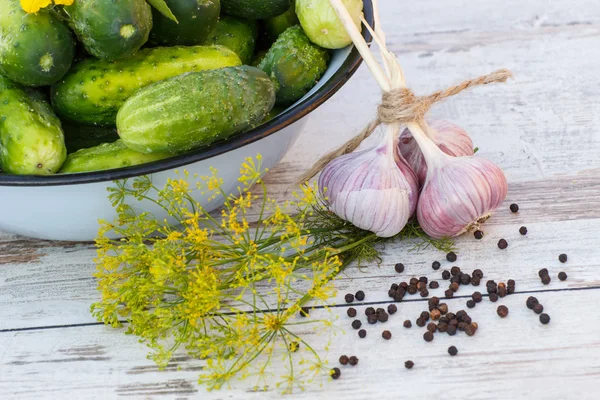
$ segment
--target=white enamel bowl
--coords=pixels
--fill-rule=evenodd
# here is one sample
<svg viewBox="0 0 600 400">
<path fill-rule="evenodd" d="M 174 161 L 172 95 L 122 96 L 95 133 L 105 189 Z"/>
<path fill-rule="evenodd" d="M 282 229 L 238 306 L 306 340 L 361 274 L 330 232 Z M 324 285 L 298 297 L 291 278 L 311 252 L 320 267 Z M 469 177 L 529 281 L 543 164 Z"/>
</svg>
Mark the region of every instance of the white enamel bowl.
<svg viewBox="0 0 600 400">
<path fill-rule="evenodd" d="M 353 47 L 334 51 L 328 70 L 316 86 L 305 96 L 274 119 L 248 132 L 238 135 L 230 140 L 168 159 L 133 167 L 104 171 L 67 175 L 39 176 L 17 176 L 0 173 L 0 229 L 32 238 L 75 241 L 91 241 L 97 236 L 99 218 L 112 222 L 117 214 L 108 200 L 107 188 L 115 186 L 114 181 L 148 174 L 157 187 L 163 187 L 168 178 L 181 178 L 182 174 L 176 175 L 176 170 L 188 170 L 191 181 L 194 174 L 201 176 L 210 175 L 210 167 L 216 168 L 224 183 L 223 190 L 227 193 L 234 193 L 238 186 L 239 168 L 244 159 L 261 154 L 263 158 L 263 167 L 271 169 L 279 162 L 295 142 L 306 123 L 308 114 L 326 101 L 348 81 L 361 63 L 361 58 Z M 152 211 L 159 220 L 167 217 L 165 211 L 149 203 L 136 203 L 140 211 Z M 207 198 L 198 194 L 196 199 L 209 211 L 221 207 L 221 203 L 214 201 L 209 203 Z M 370 0 L 365 0 L 365 18 L 372 24 L 372 17 Z M 370 41 L 370 36 L 365 31 L 365 37 Z"/>
</svg>

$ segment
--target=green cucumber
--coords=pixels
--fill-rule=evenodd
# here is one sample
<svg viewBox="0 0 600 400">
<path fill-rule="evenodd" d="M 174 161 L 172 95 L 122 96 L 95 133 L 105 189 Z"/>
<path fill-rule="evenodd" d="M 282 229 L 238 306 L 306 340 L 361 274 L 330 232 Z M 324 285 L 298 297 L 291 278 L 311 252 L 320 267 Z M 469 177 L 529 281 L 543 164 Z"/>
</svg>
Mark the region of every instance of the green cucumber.
<svg viewBox="0 0 600 400">
<path fill-rule="evenodd" d="M 328 49 L 338 49 L 350 45 L 352 41 L 344 26 L 338 17 L 336 12 L 328 0 L 296 0 L 296 12 L 303 30 L 313 43 Z M 363 0 L 341 0 L 356 27 L 360 32 L 362 28 L 361 19 L 363 15 Z"/>
<path fill-rule="evenodd" d="M 216 26 L 206 39 L 206 44 L 222 45 L 234 51 L 240 58 L 243 64 L 249 64 L 252 60 L 256 44 L 258 33 L 258 29 L 256 21 L 246 20 L 228 16 L 222 16 Z"/>
<path fill-rule="evenodd" d="M 306 94 L 318 81 L 326 70 L 329 57 L 329 52 L 312 43 L 304 33 L 299 25 L 286 30 L 276 41 L 259 64 L 259 68 L 266 72 L 274 81 L 278 82 L 277 99 L 277 105 L 284 106 L 290 105 Z"/>
<path fill-rule="evenodd" d="M 35 14 L 27 14 L 21 8 L 19 0 L 0 0 L 0 73 L 14 81 L 27 86 L 38 86 L 51 85 L 63 77 L 70 67 L 74 56 L 75 44 L 73 37 L 69 29 L 56 17 L 46 10 L 41 10 Z"/>
<path fill-rule="evenodd" d="M 88 53 L 101 59 L 110 60 L 120 59 L 132 56 L 148 39 L 152 24 L 152 11 L 146 0 L 76 0 L 73 5 L 65 6 L 64 10 L 68 17 L 69 24 Z"/>
<path fill-rule="evenodd" d="M 163 47 L 143 49 L 130 58 L 113 62 L 94 59 L 88 59 L 76 64 L 63 80 L 55 85 L 52 90 L 52 102 L 55 109 L 61 117 L 82 124 L 93 124 L 105 126 L 115 126 L 118 109 L 137 90 L 152 83 L 185 73 L 218 68 L 241 65 L 240 58 L 232 51 L 222 46 L 192 46 L 190 47 Z"/>
<path fill-rule="evenodd" d="M 290 8 L 284 13 L 269 19 L 265 20 L 263 24 L 265 33 L 267 40 L 271 43 L 275 42 L 279 36 L 289 28 L 299 24 L 299 21 L 295 11 L 295 3 L 293 0 Z"/>
<path fill-rule="evenodd" d="M 62 126 L 65 138 L 65 142 L 68 155 L 81 149 L 93 147 L 97 146 L 103 143 L 112 143 L 119 139 L 118 133 L 115 128 L 82 125 L 73 123 L 69 121 L 63 121 Z"/>
<path fill-rule="evenodd" d="M 284 13 L 289 9 L 292 0 L 221 0 L 222 11 L 226 14 L 239 17 L 253 19 L 268 19 Z"/>
<path fill-rule="evenodd" d="M 31 175 L 45 175 L 55 173 L 60 168 L 66 157 L 66 151 L 61 123 L 52 110 L 49 104 L 43 100 L 43 96 L 31 89 L 26 89 L 4 77 L 0 76 L 0 164 L 5 172 L 14 174 Z"/>
<path fill-rule="evenodd" d="M 120 137 L 129 148 L 145 153 L 164 152 L 178 153 L 226 139 L 237 133 L 247 130 L 263 120 L 272 108 L 275 100 L 275 91 L 274 84 L 265 73 L 255 67 L 241 66 L 186 74 L 156 83 L 141 90 L 128 99 L 119 111 L 117 118 L 117 126 Z"/>
<path fill-rule="evenodd" d="M 173 156 L 167 153 L 161 153 L 145 154 L 132 150 L 125 146 L 120 139 L 112 143 L 106 143 L 100 144 L 94 147 L 81 149 L 73 153 L 68 155 L 66 160 L 59 172 L 60 174 L 77 173 L 99 171 L 127 167 L 156 161 Z"/>
<path fill-rule="evenodd" d="M 203 43 L 207 38 L 209 34 L 215 27 L 219 19 L 220 11 L 220 0 L 165 0 L 166 4 L 177 19 L 177 23 L 166 17 L 155 9 L 152 10 L 153 14 L 153 26 L 150 36 L 150 41 L 159 45 L 167 46 L 182 45 L 198 45 Z"/>
</svg>

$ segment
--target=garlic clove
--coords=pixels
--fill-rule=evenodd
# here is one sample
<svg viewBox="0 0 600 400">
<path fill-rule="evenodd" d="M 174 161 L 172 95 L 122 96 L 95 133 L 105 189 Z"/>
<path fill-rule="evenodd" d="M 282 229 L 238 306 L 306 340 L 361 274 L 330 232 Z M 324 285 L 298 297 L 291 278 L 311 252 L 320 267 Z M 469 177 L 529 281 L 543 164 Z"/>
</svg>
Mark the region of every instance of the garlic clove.
<svg viewBox="0 0 600 400">
<path fill-rule="evenodd" d="M 436 120 L 428 122 L 429 128 L 426 132 L 427 135 L 444 153 L 454 157 L 463 156 L 471 156 L 474 154 L 473 147 L 473 143 L 466 131 L 457 125 L 445 120 Z M 401 154 L 417 175 L 421 186 L 424 184 L 427 173 L 427 165 L 418 144 L 407 128 L 401 134 L 399 142 L 399 147 Z"/>
<path fill-rule="evenodd" d="M 505 200 L 507 193 L 507 180 L 502 170 L 492 162 L 476 156 L 468 157 L 447 157 L 447 162 L 443 166 L 435 168 L 430 173 L 421 192 L 417 208 L 417 218 L 422 229 L 432 238 L 454 237 L 466 232 L 477 230 Z"/>
<path fill-rule="evenodd" d="M 327 200 L 330 210 L 343 219 L 362 229 L 373 232 L 380 237 L 390 237 L 399 233 L 404 227 L 416 209 L 418 194 L 417 178 L 413 171 L 395 150 L 396 145 L 390 146 L 385 139 L 382 143 L 369 150 L 347 154 L 339 157 L 330 162 L 321 173 L 318 183 L 321 195 Z"/>
</svg>

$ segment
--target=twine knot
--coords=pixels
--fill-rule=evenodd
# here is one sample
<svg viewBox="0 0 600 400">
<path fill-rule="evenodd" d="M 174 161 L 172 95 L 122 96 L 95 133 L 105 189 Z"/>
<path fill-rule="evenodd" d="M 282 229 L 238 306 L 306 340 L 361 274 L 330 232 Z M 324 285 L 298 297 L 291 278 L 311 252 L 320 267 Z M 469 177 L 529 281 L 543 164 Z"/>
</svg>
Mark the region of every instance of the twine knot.
<svg viewBox="0 0 600 400">
<path fill-rule="evenodd" d="M 404 124 L 421 120 L 429 110 L 432 104 L 427 101 L 427 97 L 418 97 L 409 88 L 398 88 L 388 92 L 384 92 L 382 96 L 382 101 L 378 108 L 377 115 L 380 123 L 389 124 L 397 123 Z"/>
</svg>

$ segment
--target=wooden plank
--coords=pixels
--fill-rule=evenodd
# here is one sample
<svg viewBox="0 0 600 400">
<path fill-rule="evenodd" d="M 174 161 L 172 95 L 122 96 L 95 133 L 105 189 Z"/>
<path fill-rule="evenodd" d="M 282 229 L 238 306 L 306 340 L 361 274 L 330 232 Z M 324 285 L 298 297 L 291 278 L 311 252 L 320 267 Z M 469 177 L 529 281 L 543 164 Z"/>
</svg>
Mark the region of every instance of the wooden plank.
<svg viewBox="0 0 600 400">
<path fill-rule="evenodd" d="M 600 368 L 600 340 L 596 334 L 597 320 L 585 318 L 587 307 L 600 301 L 600 290 L 584 290 L 576 292 L 556 292 L 539 294 L 538 298 L 552 317 L 551 324 L 544 326 L 538 320 L 538 316 L 524 306 L 527 295 L 511 295 L 494 304 L 485 300 L 469 313 L 480 326 L 474 338 L 461 332 L 453 337 L 438 333 L 433 342 L 427 343 L 421 338 L 425 328 L 403 329 L 402 322 L 408 318 L 414 320 L 427 305 L 425 301 L 403 303 L 386 324 L 366 325 L 368 337 L 361 341 L 349 324 L 351 319 L 345 316 L 345 308 L 332 311 L 340 318 L 334 323 L 341 330 L 332 342 L 328 358 L 332 367 L 341 354 L 356 355 L 360 361 L 357 367 L 342 367 L 342 378 L 338 381 L 311 386 L 303 393 L 297 393 L 293 398 L 362 399 L 383 397 L 393 393 L 407 397 L 431 398 L 516 399 L 594 399 Z M 80 328 L 43 330 L 0 334 L 0 391 L 5 399 L 62 398 L 68 393 L 69 398 L 97 398 L 110 399 L 119 397 L 173 399 L 177 398 L 228 399 L 249 398 L 272 399 L 279 398 L 275 388 L 253 395 L 246 392 L 254 383 L 250 380 L 234 382 L 232 390 L 207 393 L 195 383 L 204 362 L 179 357 L 162 373 L 151 362 L 144 359 L 145 349 L 134 337 L 123 335 L 120 331 L 97 326 Z M 510 311 L 507 319 L 500 319 L 495 312 L 497 304 L 506 304 Z M 464 305 L 460 299 L 448 300 L 450 309 L 456 311 Z M 449 345 L 455 345 L 459 350 L 459 356 L 451 357 L 446 353 Z M 380 335 L 385 328 L 394 334 L 390 341 L 383 340 Z M 415 368 L 409 371 L 402 364 L 409 359 L 415 361 Z M 326 315 L 325 311 L 312 311 L 315 318 Z M 316 337 L 317 346 L 322 346 L 326 341 Z M 315 335 L 305 332 L 307 338 L 312 341 Z M 364 307 L 359 307 L 359 316 L 363 317 Z"/>
</svg>

